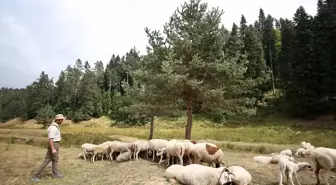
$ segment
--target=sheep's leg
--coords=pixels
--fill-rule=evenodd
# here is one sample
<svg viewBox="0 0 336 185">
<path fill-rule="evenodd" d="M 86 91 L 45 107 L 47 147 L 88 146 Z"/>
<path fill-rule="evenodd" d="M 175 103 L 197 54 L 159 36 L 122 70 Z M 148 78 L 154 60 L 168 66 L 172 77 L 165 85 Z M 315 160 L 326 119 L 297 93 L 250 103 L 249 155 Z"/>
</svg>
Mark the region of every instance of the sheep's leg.
<svg viewBox="0 0 336 185">
<path fill-rule="evenodd" d="M 163 159 L 163 154 L 164 156 L 163 152 L 160 158 L 161 163 Z"/>
<path fill-rule="evenodd" d="M 320 176 L 319 173 L 321 169 L 317 166 L 319 165 L 316 165 L 315 173 L 317 180 L 316 185 L 320 185 L 321 184 L 320 180 Z"/>
<path fill-rule="evenodd" d="M 324 178 L 326 185 L 329 185 L 328 179 L 329 175 L 329 171 L 331 170 L 327 169 L 323 169 L 321 170 L 326 173 L 321 173 L 324 174 Z"/>
<path fill-rule="evenodd" d="M 155 150 L 153 148 L 152 153 L 152 161 L 154 161 L 154 157 L 156 154 Z"/>
<path fill-rule="evenodd" d="M 158 164 L 160 164 L 162 162 L 163 158 L 163 154 L 164 156 L 163 152 L 161 156 L 160 155 L 160 160 Z"/>
<path fill-rule="evenodd" d="M 104 153 L 102 153 L 101 156 L 101 161 L 103 161 L 104 155 Z"/>
<path fill-rule="evenodd" d="M 139 149 L 136 153 L 136 161 L 138 161 L 138 156 L 140 151 Z"/>
<path fill-rule="evenodd" d="M 180 160 L 180 165 L 184 166 L 183 165 L 183 159 L 181 155 L 179 156 L 178 156 Z"/>
<path fill-rule="evenodd" d="M 301 185 L 297 178 L 297 173 L 295 171 L 294 174 L 293 174 L 296 181 L 297 181 L 298 185 Z"/>
<path fill-rule="evenodd" d="M 96 154 L 95 152 L 92 158 L 92 162 L 94 162 Z"/>
<path fill-rule="evenodd" d="M 281 173 L 280 171 L 278 175 L 279 177 L 279 185 L 282 185 L 283 179 L 282 171 Z"/>
<path fill-rule="evenodd" d="M 288 175 L 291 185 L 294 185 L 292 175 L 294 174 L 290 172 L 289 171 L 289 175 Z M 294 171 L 294 173 L 295 173 L 295 172 Z"/>
<path fill-rule="evenodd" d="M 168 160 L 167 165 L 168 167 L 169 165 L 170 155 L 167 153 L 167 162 Z"/>
</svg>

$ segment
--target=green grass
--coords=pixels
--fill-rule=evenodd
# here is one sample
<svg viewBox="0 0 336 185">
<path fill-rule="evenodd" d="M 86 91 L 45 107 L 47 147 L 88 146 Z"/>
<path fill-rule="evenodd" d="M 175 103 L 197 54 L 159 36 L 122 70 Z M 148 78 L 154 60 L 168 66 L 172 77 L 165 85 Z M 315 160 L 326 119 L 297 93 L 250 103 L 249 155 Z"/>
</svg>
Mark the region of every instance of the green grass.
<svg viewBox="0 0 336 185">
<path fill-rule="evenodd" d="M 205 119 L 196 117 L 193 122 L 192 137 L 194 140 L 205 139 L 214 140 L 220 147 L 226 150 L 259 153 L 269 153 L 289 148 L 294 150 L 297 149 L 302 141 L 310 142 L 315 146 L 319 146 L 332 147 L 336 146 L 336 129 L 329 129 L 336 124 L 332 121 L 320 121 L 310 122 L 298 120 L 288 120 L 277 118 L 267 118 L 236 122 L 230 122 L 222 124 L 215 124 Z M 108 140 L 118 140 L 120 136 L 126 136 L 134 138 L 147 139 L 149 132 L 149 125 L 140 126 L 126 127 L 112 121 L 105 117 L 95 119 L 77 124 L 67 121 L 61 126 L 62 134 L 62 144 L 65 148 L 73 146 L 77 147 L 86 142 L 94 143 L 98 144 Z M 41 127 L 32 121 L 25 123 L 14 123 L 12 121 L 4 128 L 0 129 L 0 140 L 9 143 L 16 143 L 29 144 L 35 146 L 45 146 L 47 133 L 45 129 L 38 129 Z M 184 124 L 186 120 L 185 116 L 177 119 L 156 119 L 154 133 L 154 138 L 174 139 L 172 138 L 180 139 L 184 138 Z"/>
</svg>

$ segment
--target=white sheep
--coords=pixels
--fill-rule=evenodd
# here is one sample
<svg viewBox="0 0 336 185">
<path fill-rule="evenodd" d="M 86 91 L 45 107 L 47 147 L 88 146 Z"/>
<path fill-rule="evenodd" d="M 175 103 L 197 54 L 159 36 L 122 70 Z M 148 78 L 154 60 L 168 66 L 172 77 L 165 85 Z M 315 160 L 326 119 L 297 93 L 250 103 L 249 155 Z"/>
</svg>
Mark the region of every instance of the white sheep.
<svg viewBox="0 0 336 185">
<path fill-rule="evenodd" d="M 286 155 L 277 154 L 273 156 L 272 157 L 270 163 L 271 164 L 278 164 L 278 163 L 281 158 L 285 158 L 289 160 L 290 161 L 295 162 L 295 161 L 294 157 L 290 157 Z"/>
<path fill-rule="evenodd" d="M 182 144 L 183 142 L 185 146 L 185 151 L 184 155 L 188 156 L 189 164 L 191 164 L 190 154 L 189 156 L 189 154 L 191 149 L 194 145 L 195 143 L 194 141 L 186 140 L 182 140 Z"/>
<path fill-rule="evenodd" d="M 102 161 L 103 159 L 103 155 L 107 156 L 108 158 L 109 154 L 109 143 L 108 142 L 104 142 L 104 143 L 97 145 L 100 147 L 104 149 L 102 156 Z"/>
<path fill-rule="evenodd" d="M 297 149 L 297 150 L 295 154 L 295 156 L 302 156 L 303 157 L 304 156 L 303 152 L 305 151 L 305 148 L 301 148 Z"/>
<path fill-rule="evenodd" d="M 191 164 L 186 166 L 176 165 L 172 165 L 165 170 L 164 176 L 169 179 L 175 179 L 179 182 L 186 185 L 223 185 L 229 182 L 232 182 L 229 170 L 225 167 L 216 168 L 210 167 L 205 166 L 197 164 Z"/>
<path fill-rule="evenodd" d="M 208 163 L 210 167 L 214 163 L 221 165 L 219 166 L 224 166 L 224 162 L 225 162 L 224 158 L 224 154 L 222 150 L 214 144 L 210 143 L 197 143 L 190 149 L 189 156 L 192 155 L 194 159 L 193 163 L 198 164 L 200 164 L 201 160 Z"/>
<path fill-rule="evenodd" d="M 153 158 L 152 156 L 152 160 L 153 162 L 156 155 L 156 153 L 158 150 L 166 147 L 168 143 L 168 141 L 164 139 L 152 139 L 148 141 L 149 143 L 149 150 L 151 151 Z"/>
<path fill-rule="evenodd" d="M 325 178 L 326 185 L 329 185 L 328 178 L 329 172 L 331 171 L 336 172 L 336 149 L 329 148 L 323 147 L 318 147 L 312 151 L 309 156 L 310 161 L 314 164 L 315 168 L 315 174 L 317 179 L 317 183 L 315 184 L 321 184 L 320 176 L 319 174 L 320 170 L 324 171 L 325 173 L 324 180 Z"/>
<path fill-rule="evenodd" d="M 135 141 L 133 142 L 134 146 L 133 145 L 134 149 L 134 158 L 137 162 L 138 160 L 138 156 L 140 152 L 144 151 L 146 152 L 147 160 L 148 158 L 148 153 L 149 145 L 148 141 L 144 141 L 140 140 L 142 141 Z"/>
<path fill-rule="evenodd" d="M 306 149 L 310 148 L 312 146 L 311 143 L 307 142 L 305 148 Z"/>
<path fill-rule="evenodd" d="M 156 156 L 160 156 L 160 159 L 159 164 L 161 164 L 162 160 L 164 155 L 166 154 L 167 157 L 167 153 L 166 148 L 167 146 L 171 144 L 177 142 L 181 142 L 182 144 L 183 140 L 179 140 L 173 139 L 171 140 L 169 140 L 166 147 L 157 150 Z M 170 155 L 168 161 L 166 158 L 166 163 L 168 167 L 169 163 Z M 172 161 L 174 161 L 174 157 L 176 156 L 172 156 Z"/>
<path fill-rule="evenodd" d="M 97 145 L 90 143 L 84 143 L 81 147 L 83 150 L 84 155 L 83 156 L 86 161 L 86 155 L 88 154 L 92 154 L 93 156 L 94 152 L 94 148 L 99 145 Z"/>
<path fill-rule="evenodd" d="M 133 143 L 117 141 L 109 145 L 110 153 L 110 159 L 113 160 L 113 153 L 116 152 L 126 152 L 130 151 L 134 148 L 134 144 Z"/>
<path fill-rule="evenodd" d="M 130 151 L 126 151 L 128 152 L 122 152 L 117 156 L 116 161 L 119 162 L 124 162 L 130 160 L 131 160 L 132 154 L 132 152 Z"/>
<path fill-rule="evenodd" d="M 287 182 L 289 182 L 292 184 L 290 185 L 294 185 L 292 177 L 294 175 L 295 178 L 298 184 L 300 185 L 300 184 L 297 178 L 297 172 L 304 171 L 313 171 L 313 168 L 306 162 L 297 162 L 297 163 L 290 161 L 287 159 L 282 157 L 282 158 L 279 159 L 278 166 L 279 184 L 280 185 L 282 185 L 283 179 L 286 175 L 287 173 Z"/>
<path fill-rule="evenodd" d="M 265 165 L 270 164 L 271 160 L 272 160 L 272 156 L 255 156 L 253 159 L 253 163 L 258 163 L 263 164 Z"/>
<path fill-rule="evenodd" d="M 278 154 L 283 155 L 288 155 L 286 156 L 292 157 L 292 151 L 289 149 L 287 149 L 282 151 Z"/>
<path fill-rule="evenodd" d="M 305 149 L 307 145 L 308 144 L 304 141 L 302 141 L 301 144 L 302 148 L 304 148 Z"/>
<path fill-rule="evenodd" d="M 171 140 L 173 141 L 169 141 L 167 146 L 166 148 L 162 148 L 161 151 L 161 153 L 159 153 L 160 150 L 158 150 L 157 155 L 161 155 L 161 159 L 162 159 L 163 152 L 164 153 L 166 153 L 167 159 L 167 166 L 169 166 L 169 163 L 170 157 L 178 157 L 178 158 L 180 161 L 180 165 L 183 165 L 183 157 L 185 150 L 185 144 L 181 142 L 175 141 L 177 140 Z M 161 161 L 161 160 L 160 160 L 159 165 Z"/>
<path fill-rule="evenodd" d="M 237 185 L 247 185 L 251 184 L 252 180 L 252 177 L 250 173 L 244 168 L 240 166 L 232 166 L 228 167 L 229 172 L 233 174 L 229 174 L 231 177 L 232 183 L 236 184 Z"/>
</svg>

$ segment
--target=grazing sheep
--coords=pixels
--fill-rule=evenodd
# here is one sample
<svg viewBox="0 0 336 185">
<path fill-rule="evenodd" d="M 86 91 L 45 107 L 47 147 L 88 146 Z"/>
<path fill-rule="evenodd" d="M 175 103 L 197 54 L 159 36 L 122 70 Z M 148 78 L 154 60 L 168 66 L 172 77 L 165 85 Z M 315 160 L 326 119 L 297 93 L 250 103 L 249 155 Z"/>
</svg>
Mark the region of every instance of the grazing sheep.
<svg viewBox="0 0 336 185">
<path fill-rule="evenodd" d="M 313 171 L 313 168 L 306 162 L 299 162 L 295 163 L 285 158 L 280 158 L 278 164 L 278 165 L 279 185 L 282 185 L 283 177 L 286 176 L 287 176 L 287 182 L 289 182 L 290 180 L 291 185 L 294 185 L 292 177 L 294 175 L 295 178 L 298 184 L 300 185 L 300 184 L 297 178 L 297 172 L 304 171 Z"/>
<path fill-rule="evenodd" d="M 77 158 L 86 158 L 86 156 L 84 155 L 86 155 L 84 152 L 80 152 L 77 156 Z"/>
<path fill-rule="evenodd" d="M 185 147 L 184 143 L 179 142 L 175 140 L 176 141 L 170 141 L 167 146 L 167 147 L 162 149 L 163 152 L 164 150 L 167 156 L 167 166 L 169 166 L 169 161 L 170 157 L 178 157 L 180 161 L 180 165 L 183 165 L 183 156 L 185 151 Z"/>
<path fill-rule="evenodd" d="M 105 150 L 103 151 L 102 155 L 102 159 L 103 161 L 103 156 L 107 156 L 108 158 L 109 154 L 109 143 L 108 142 L 104 142 L 104 143 L 97 145 Z"/>
<path fill-rule="evenodd" d="M 205 166 L 197 164 L 191 164 L 186 166 L 176 165 L 172 165 L 165 170 L 164 176 L 169 179 L 175 179 L 179 182 L 186 185 L 223 185 L 229 182 L 232 182 L 231 177 L 232 173 L 225 167 L 216 168 L 210 167 Z"/>
<path fill-rule="evenodd" d="M 193 141 L 187 140 L 183 140 L 182 142 L 184 143 L 185 147 L 185 151 L 184 155 L 188 156 L 189 164 L 191 164 L 190 154 L 189 156 L 189 154 L 191 149 L 194 145 L 196 143 L 191 142 Z"/>
<path fill-rule="evenodd" d="M 122 152 L 117 156 L 116 161 L 119 162 L 124 162 L 130 160 L 131 160 L 132 154 L 132 152 L 130 151 L 126 151 L 128 152 Z"/>
<path fill-rule="evenodd" d="M 85 161 L 86 160 L 86 156 L 87 154 L 91 154 L 94 155 L 94 149 L 97 145 L 89 143 L 84 143 L 81 147 L 84 151 L 83 152 L 85 155 L 83 155 Z"/>
<path fill-rule="evenodd" d="M 307 142 L 305 147 L 303 148 L 307 149 L 311 147 L 312 146 L 311 143 Z"/>
<path fill-rule="evenodd" d="M 267 165 L 265 164 L 270 164 L 271 160 L 272 160 L 272 156 L 255 156 L 253 159 L 253 163 L 258 163 L 263 164 Z"/>
<path fill-rule="evenodd" d="M 295 162 L 295 161 L 294 157 L 290 157 L 286 155 L 277 154 L 277 155 L 272 156 L 270 163 L 271 164 L 278 164 L 278 163 L 281 158 L 285 158 L 289 160 L 290 161 Z"/>
<path fill-rule="evenodd" d="M 309 158 L 311 161 L 315 166 L 315 173 L 317 180 L 317 185 L 321 184 L 320 176 L 319 174 L 320 170 L 324 171 L 325 173 L 324 180 L 325 178 L 326 185 L 329 185 L 328 178 L 329 172 L 331 171 L 336 172 L 336 149 L 329 148 L 323 147 L 319 147 L 315 149 L 310 153 Z"/>
<path fill-rule="evenodd" d="M 252 177 L 250 173 L 244 168 L 240 166 L 231 166 L 229 167 L 228 168 L 229 172 L 233 173 L 232 174 L 232 175 L 230 174 L 232 182 L 233 183 L 236 185 L 247 185 L 251 184 L 252 181 Z"/>
<path fill-rule="evenodd" d="M 302 148 L 304 148 L 305 149 L 307 145 L 308 144 L 304 141 L 302 142 L 301 143 Z"/>
<path fill-rule="evenodd" d="M 196 143 L 190 150 L 189 155 L 192 155 L 194 159 L 193 163 L 194 162 L 196 164 L 200 164 L 201 160 L 208 163 L 210 167 L 214 162 L 216 165 L 217 166 L 224 166 L 224 162 L 225 162 L 224 158 L 224 154 L 222 150 L 214 144 L 210 143 Z"/>
<path fill-rule="evenodd" d="M 103 156 L 106 152 L 107 154 L 107 150 L 105 146 L 102 146 L 98 145 L 94 147 L 93 152 L 92 162 L 96 161 L 95 160 L 96 155 L 99 154 L 101 157 L 101 161 L 103 161 Z"/>
<path fill-rule="evenodd" d="M 278 154 L 283 155 L 288 155 L 286 156 L 292 157 L 292 151 L 289 149 L 287 149 L 282 151 Z"/>
<path fill-rule="evenodd" d="M 146 152 L 147 160 L 148 158 L 148 152 L 147 152 L 149 148 L 149 144 L 148 141 L 135 141 L 133 142 L 134 146 L 133 145 L 134 149 L 134 158 L 137 162 L 138 160 L 138 156 L 140 152 L 144 151 Z"/>
<path fill-rule="evenodd" d="M 297 149 L 297 150 L 295 154 L 295 156 L 299 156 L 303 157 L 304 156 L 303 152 L 306 150 L 304 148 L 301 148 Z"/>
<path fill-rule="evenodd" d="M 153 158 L 152 156 L 152 160 L 153 162 L 156 155 L 156 153 L 158 150 L 166 147 L 168 143 L 168 141 L 164 139 L 152 139 L 148 141 L 149 143 L 149 150 L 151 151 Z"/>
<path fill-rule="evenodd" d="M 125 152 L 130 151 L 134 148 L 134 144 L 133 143 L 125 142 L 116 141 L 109 145 L 110 153 L 110 159 L 113 160 L 113 153 L 116 152 Z"/>
</svg>

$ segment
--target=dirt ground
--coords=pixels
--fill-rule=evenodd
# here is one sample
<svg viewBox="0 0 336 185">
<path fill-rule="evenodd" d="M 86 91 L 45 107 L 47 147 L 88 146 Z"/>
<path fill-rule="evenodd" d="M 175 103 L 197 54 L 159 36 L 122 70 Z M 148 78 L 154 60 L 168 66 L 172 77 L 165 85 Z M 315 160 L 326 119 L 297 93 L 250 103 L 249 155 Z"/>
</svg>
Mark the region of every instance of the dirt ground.
<svg viewBox="0 0 336 185">
<path fill-rule="evenodd" d="M 166 167 L 158 165 L 157 163 L 141 159 L 137 162 L 132 160 L 127 162 L 119 163 L 108 161 L 97 161 L 94 163 L 77 158 L 78 153 L 82 150 L 78 148 L 60 148 L 60 169 L 64 176 L 62 179 L 51 179 L 51 166 L 47 166 L 42 175 L 42 181 L 36 184 L 43 185 L 79 185 L 83 184 L 94 185 L 103 185 L 107 184 L 120 185 L 162 185 L 171 184 L 163 176 Z M 40 165 L 45 155 L 46 149 L 27 145 L 9 144 L 0 143 L 0 184 L 7 185 L 16 185 L 33 184 L 29 182 L 31 176 L 38 165 Z M 271 165 L 261 166 L 252 163 L 252 159 L 255 154 L 243 153 L 237 153 L 225 152 L 229 166 L 234 165 L 239 165 L 245 167 L 252 175 L 254 185 L 278 185 L 276 170 L 276 165 Z M 298 178 L 302 185 L 312 185 L 316 183 L 315 177 L 313 172 L 299 172 Z M 336 184 L 336 179 L 331 179 L 330 184 Z"/>
</svg>

